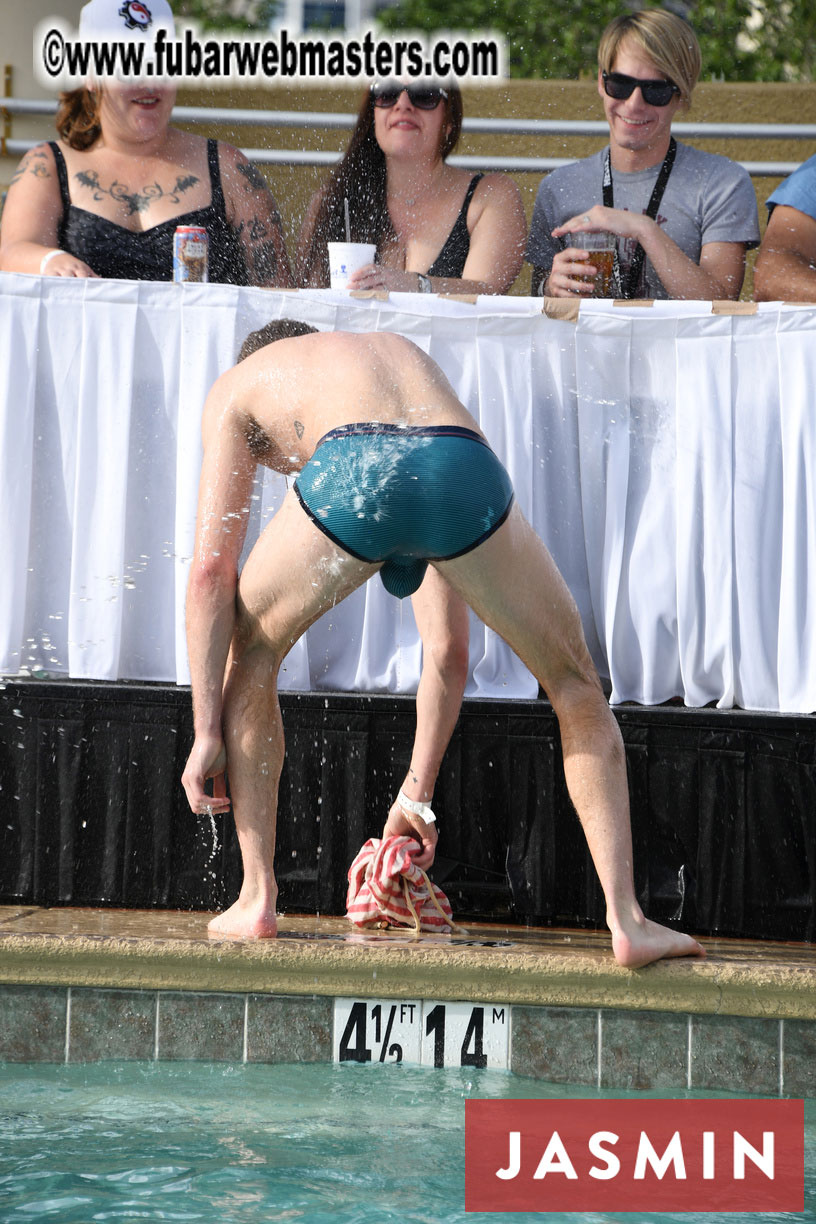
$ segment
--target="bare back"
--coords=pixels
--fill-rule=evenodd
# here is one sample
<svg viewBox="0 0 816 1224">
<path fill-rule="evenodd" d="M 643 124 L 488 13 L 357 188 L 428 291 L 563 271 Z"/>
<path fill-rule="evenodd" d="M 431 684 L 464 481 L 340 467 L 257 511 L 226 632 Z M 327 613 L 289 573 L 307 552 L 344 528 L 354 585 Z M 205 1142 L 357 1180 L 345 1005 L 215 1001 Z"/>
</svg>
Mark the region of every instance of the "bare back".
<svg viewBox="0 0 816 1224">
<path fill-rule="evenodd" d="M 256 460 L 283 473 L 298 470 L 311 457 L 320 438 L 328 431 L 349 423 L 374 422 L 409 425 L 452 424 L 479 431 L 477 423 L 457 398 L 439 367 L 409 340 L 391 333 L 356 334 L 332 332 L 276 341 L 253 355 L 221 379 L 230 406 L 246 421 L 248 443 Z"/>
</svg>

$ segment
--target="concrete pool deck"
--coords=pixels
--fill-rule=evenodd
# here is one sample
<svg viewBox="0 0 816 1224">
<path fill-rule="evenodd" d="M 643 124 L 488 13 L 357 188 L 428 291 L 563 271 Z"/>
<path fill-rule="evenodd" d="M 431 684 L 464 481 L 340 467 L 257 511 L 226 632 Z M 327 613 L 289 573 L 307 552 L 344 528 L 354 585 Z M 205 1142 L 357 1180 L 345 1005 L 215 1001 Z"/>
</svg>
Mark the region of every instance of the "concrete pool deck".
<svg viewBox="0 0 816 1224">
<path fill-rule="evenodd" d="M 467 934 L 414 936 L 400 931 L 357 931 L 345 918 L 283 915 L 277 940 L 228 941 L 208 939 L 206 913 L 0 906 L 0 983 L 81 987 L 242 992 L 273 991 L 277 994 L 404 998 L 431 998 L 516 1004 L 662 1011 L 816 1021 L 816 945 L 702 938 L 708 957 L 666 960 L 633 972 L 615 964 L 607 932 L 468 923 Z"/>
<path fill-rule="evenodd" d="M 447 936 L 355 931 L 344 918 L 284 915 L 277 940 L 242 942 L 208 940 L 205 913 L 0 906 L 0 1062 L 192 1059 L 244 1062 L 314 1062 L 338 1058 L 338 1009 L 353 1007 L 368 1025 L 369 1058 L 386 1060 L 373 1037 L 386 1010 L 416 1013 L 417 1026 L 441 1007 L 504 1029 L 504 1063 L 513 1072 L 558 1083 L 650 1090 L 710 1089 L 816 1097 L 816 946 L 703 938 L 708 958 L 664 961 L 634 972 L 616 966 L 606 932 L 468 924 L 468 934 Z"/>
</svg>

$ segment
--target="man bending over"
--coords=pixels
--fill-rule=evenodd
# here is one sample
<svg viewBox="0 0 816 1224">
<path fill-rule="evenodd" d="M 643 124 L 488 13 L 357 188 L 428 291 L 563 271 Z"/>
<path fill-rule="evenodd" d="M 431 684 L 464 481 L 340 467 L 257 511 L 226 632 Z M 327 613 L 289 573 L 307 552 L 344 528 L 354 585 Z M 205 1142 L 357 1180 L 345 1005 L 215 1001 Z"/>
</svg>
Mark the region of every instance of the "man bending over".
<svg viewBox="0 0 816 1224">
<path fill-rule="evenodd" d="M 416 694 L 416 725 L 409 766 L 395 801 L 391 807 L 383 834 L 411 835 L 410 813 L 403 805 L 424 804 L 430 809 L 436 783 L 443 759 L 458 720 L 468 672 L 469 620 L 467 605 L 433 567 L 428 567 L 422 582 L 411 595 L 412 608 L 422 647 L 422 667 Z M 314 329 L 302 323 L 276 320 L 248 334 L 236 359 L 239 363 L 269 344 L 286 337 L 312 333 Z M 412 861 L 424 870 L 431 866 L 435 853 L 436 827 L 428 823 L 425 842 Z"/>
<path fill-rule="evenodd" d="M 193 812 L 227 811 L 227 768 L 244 873 L 239 900 L 209 924 L 212 935 L 245 938 L 275 936 L 277 891 L 273 868 L 278 784 L 285 752 L 276 683 L 279 666 L 292 645 L 316 619 L 379 571 L 387 589 L 405 596 L 418 588 L 429 563 L 518 654 L 546 690 L 559 721 L 567 785 L 604 891 L 615 956 L 621 964 L 635 968 L 665 956 L 703 955 L 696 940 L 646 920 L 635 897 L 625 760 L 622 741 L 586 647 L 576 607 L 550 555 L 516 506 L 509 477 L 437 365 L 410 341 L 393 334 L 318 333 L 281 320 L 281 338 L 220 377 L 207 399 L 203 421 L 204 450 L 195 545 L 187 596 L 187 632 L 196 737 L 182 779 Z M 300 476 L 238 572 L 257 463 Z M 420 810 L 402 814 L 426 852 L 432 852 L 436 834 Z M 204 788 L 213 777 L 213 796 Z"/>
</svg>

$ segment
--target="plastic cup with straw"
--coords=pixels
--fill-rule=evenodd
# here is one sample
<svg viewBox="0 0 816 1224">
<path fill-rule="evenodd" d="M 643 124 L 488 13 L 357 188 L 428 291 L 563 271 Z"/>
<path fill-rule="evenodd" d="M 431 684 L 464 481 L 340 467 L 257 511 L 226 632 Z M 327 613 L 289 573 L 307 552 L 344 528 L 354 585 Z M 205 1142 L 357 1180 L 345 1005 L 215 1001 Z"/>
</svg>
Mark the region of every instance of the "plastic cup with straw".
<svg viewBox="0 0 816 1224">
<path fill-rule="evenodd" d="M 346 242 L 328 242 L 331 289 L 346 289 L 353 273 L 359 268 L 373 262 L 376 254 L 376 244 L 352 242 L 350 235 L 350 214 L 348 197 L 344 197 L 344 211 Z"/>
</svg>

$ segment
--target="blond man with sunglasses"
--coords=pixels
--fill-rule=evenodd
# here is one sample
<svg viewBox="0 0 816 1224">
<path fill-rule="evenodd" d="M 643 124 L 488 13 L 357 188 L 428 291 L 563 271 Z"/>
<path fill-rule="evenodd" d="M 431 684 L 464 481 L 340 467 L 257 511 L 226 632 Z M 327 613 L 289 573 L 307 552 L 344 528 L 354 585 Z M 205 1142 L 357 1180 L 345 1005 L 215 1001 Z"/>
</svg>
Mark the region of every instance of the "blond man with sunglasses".
<svg viewBox="0 0 816 1224">
<path fill-rule="evenodd" d="M 670 129 L 676 112 L 687 109 L 702 65 L 698 41 L 687 22 L 665 10 L 644 10 L 612 20 L 600 38 L 598 86 L 610 132 L 609 146 L 593 156 L 555 170 L 539 186 L 527 247 L 527 260 L 533 265 L 532 292 L 559 297 L 593 296 L 595 270 L 590 252 L 574 246 L 570 235 L 584 231 L 606 231 L 617 237 L 613 296 L 622 298 L 737 299 L 744 279 L 746 249 L 758 245 L 759 229 L 755 194 L 748 174 L 728 158 L 700 151 L 675 140 Z"/>
</svg>

